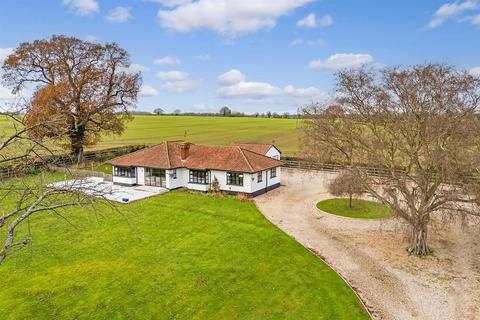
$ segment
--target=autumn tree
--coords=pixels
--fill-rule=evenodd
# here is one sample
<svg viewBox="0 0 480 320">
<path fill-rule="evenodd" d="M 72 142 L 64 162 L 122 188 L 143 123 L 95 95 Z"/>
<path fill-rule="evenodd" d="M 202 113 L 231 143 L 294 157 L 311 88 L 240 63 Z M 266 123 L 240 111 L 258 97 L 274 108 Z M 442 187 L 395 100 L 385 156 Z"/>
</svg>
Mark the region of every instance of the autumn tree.
<svg viewBox="0 0 480 320">
<path fill-rule="evenodd" d="M 70 150 L 77 161 L 82 161 L 84 147 L 97 143 L 103 134 L 120 134 L 124 129 L 125 121 L 129 119 L 129 109 L 134 107 L 141 82 L 140 73 L 131 73 L 127 70 L 130 64 L 128 53 L 113 42 L 104 45 L 87 42 L 71 37 L 53 36 L 49 39 L 23 43 L 5 60 L 3 67 L 3 83 L 15 93 L 28 86 L 33 87 L 34 91 L 30 106 L 26 114 L 26 123 L 33 128 L 35 124 L 45 122 L 54 116 L 58 120 L 54 126 L 40 126 L 28 133 L 36 138 L 45 137 L 50 138 Z"/>
<path fill-rule="evenodd" d="M 343 71 L 337 74 L 337 78 L 335 112 L 325 112 L 325 108 L 317 104 L 304 109 L 305 123 L 304 151 L 314 158 L 349 166 L 369 165 L 372 171 L 361 170 L 367 193 L 389 207 L 411 227 L 411 242 L 408 251 L 416 255 L 425 255 L 431 252 L 428 242 L 428 227 L 431 219 L 440 214 L 465 214 L 478 215 L 479 211 L 480 123 L 478 112 L 480 101 L 480 79 L 465 72 L 443 65 L 420 65 L 408 68 L 364 69 L 356 71 Z"/>
<path fill-rule="evenodd" d="M 360 196 L 365 193 L 366 189 L 364 185 L 364 179 L 361 173 L 358 169 L 354 168 L 348 168 L 341 171 L 331 182 L 328 187 L 329 192 L 334 196 L 349 196 L 349 207 L 352 208 L 352 201 L 353 197 Z"/>
</svg>

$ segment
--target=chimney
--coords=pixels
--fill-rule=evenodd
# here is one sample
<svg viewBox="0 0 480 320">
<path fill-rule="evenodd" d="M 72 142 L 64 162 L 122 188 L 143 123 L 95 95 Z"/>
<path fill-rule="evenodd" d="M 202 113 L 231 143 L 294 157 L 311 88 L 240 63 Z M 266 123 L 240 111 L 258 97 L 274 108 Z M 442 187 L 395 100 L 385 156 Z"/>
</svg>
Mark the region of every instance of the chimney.
<svg viewBox="0 0 480 320">
<path fill-rule="evenodd" d="M 189 156 L 190 144 L 191 143 L 186 142 L 182 143 L 180 147 L 181 147 L 181 158 L 182 160 L 186 160 Z"/>
</svg>

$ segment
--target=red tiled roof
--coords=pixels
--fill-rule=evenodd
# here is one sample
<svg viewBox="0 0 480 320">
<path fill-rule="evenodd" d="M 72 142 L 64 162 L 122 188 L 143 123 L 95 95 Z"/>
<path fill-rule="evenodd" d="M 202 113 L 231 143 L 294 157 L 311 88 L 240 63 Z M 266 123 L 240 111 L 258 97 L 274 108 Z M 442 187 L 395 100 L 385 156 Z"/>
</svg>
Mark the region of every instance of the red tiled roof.
<svg viewBox="0 0 480 320">
<path fill-rule="evenodd" d="M 245 150 L 247 150 L 264 155 L 270 150 L 270 148 L 274 147 L 278 150 L 273 144 L 261 144 L 243 143 L 234 143 L 233 146 L 238 146 Z"/>
<path fill-rule="evenodd" d="M 263 155 L 239 146 L 211 146 L 190 144 L 189 155 L 186 160 L 181 160 L 181 145 L 184 143 L 180 141 L 169 141 L 119 157 L 113 159 L 107 162 L 112 165 L 119 166 L 137 166 L 167 169 L 175 168 L 206 169 L 252 173 L 280 166 L 284 163 Z"/>
</svg>

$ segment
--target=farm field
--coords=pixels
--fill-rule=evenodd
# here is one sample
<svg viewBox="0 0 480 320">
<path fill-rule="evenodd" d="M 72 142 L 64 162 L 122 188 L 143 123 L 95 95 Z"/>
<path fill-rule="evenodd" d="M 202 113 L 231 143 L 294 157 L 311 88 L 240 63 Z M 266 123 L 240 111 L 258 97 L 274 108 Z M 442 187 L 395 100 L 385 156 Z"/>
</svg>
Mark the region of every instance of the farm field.
<svg viewBox="0 0 480 320">
<path fill-rule="evenodd" d="M 242 202 L 233 197 L 217 197 L 180 191 L 175 191 L 149 199 L 122 206 L 120 214 L 107 210 L 100 216 L 81 208 L 69 208 L 67 215 L 71 224 L 53 215 L 39 216 L 30 223 L 33 241 L 31 246 L 15 252 L 0 268 L 4 275 L 0 289 L 0 313 L 3 319 L 206 319 L 368 319 L 368 316 L 352 291 L 335 273 L 313 254 L 266 220 L 252 202 Z M 28 232 L 26 223 L 19 232 L 20 237 Z"/>
<path fill-rule="evenodd" d="M 299 120 L 291 119 L 258 118 L 244 117 L 215 117 L 135 115 L 133 120 L 127 124 L 127 128 L 121 136 L 109 135 L 105 136 L 100 143 L 87 149 L 100 149 L 139 144 L 153 144 L 168 140 L 187 140 L 194 143 L 217 145 L 227 145 L 233 142 L 274 143 L 284 154 L 293 156 L 299 150 L 301 133 L 299 128 L 300 124 Z M 4 117 L 0 117 L 0 132 L 11 127 L 11 123 Z"/>
</svg>

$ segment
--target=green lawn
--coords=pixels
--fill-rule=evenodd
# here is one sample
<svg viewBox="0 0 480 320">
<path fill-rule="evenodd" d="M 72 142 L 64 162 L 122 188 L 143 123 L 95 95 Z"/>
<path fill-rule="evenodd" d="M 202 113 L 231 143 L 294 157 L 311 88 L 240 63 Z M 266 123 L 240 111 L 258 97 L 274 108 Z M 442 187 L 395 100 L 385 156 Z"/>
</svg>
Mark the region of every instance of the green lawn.
<svg viewBox="0 0 480 320">
<path fill-rule="evenodd" d="M 32 245 L 15 252 L 0 268 L 2 279 L 0 290 L 0 319 L 254 319 L 368 319 L 367 315 L 354 294 L 342 280 L 318 258 L 265 219 L 252 202 L 241 202 L 233 197 L 218 198 L 210 195 L 175 191 L 146 200 L 120 206 L 122 213 L 104 211 L 101 217 L 83 208 L 69 208 L 67 214 L 74 227 L 56 216 L 47 214 L 32 219 L 30 225 L 33 238 Z M 27 233 L 26 223 L 19 231 L 19 239 Z"/>
<path fill-rule="evenodd" d="M 336 198 L 334 199 L 329 199 L 321 201 L 317 204 L 317 208 L 325 212 L 346 217 L 354 218 L 375 219 L 392 217 L 394 213 L 390 209 L 382 204 L 370 201 L 358 199 L 352 199 L 352 207 L 350 208 L 348 198 Z"/>
</svg>

